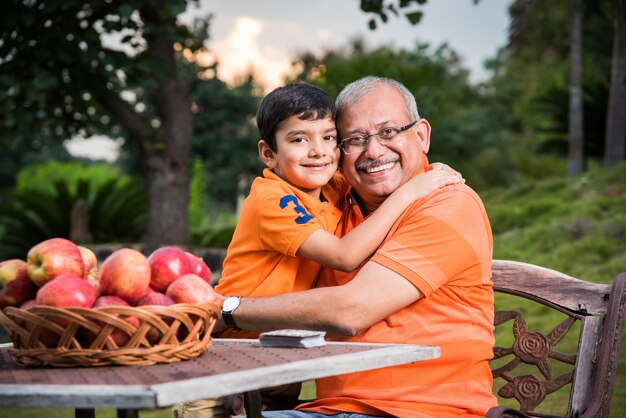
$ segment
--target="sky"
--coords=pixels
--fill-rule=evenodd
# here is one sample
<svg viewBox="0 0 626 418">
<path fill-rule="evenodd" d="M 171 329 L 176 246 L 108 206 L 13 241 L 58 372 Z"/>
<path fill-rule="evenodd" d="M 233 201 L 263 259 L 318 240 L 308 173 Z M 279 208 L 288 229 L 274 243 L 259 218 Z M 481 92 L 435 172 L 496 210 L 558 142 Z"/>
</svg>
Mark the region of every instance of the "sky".
<svg viewBox="0 0 626 418">
<path fill-rule="evenodd" d="M 499 48 L 506 45 L 509 20 L 508 9 L 513 0 L 482 0 L 475 6 L 473 0 L 429 0 L 426 5 L 412 8 L 422 10 L 424 14 L 419 24 L 413 26 L 403 17 L 392 16 L 386 24 L 379 21 L 377 30 L 369 30 L 367 21 L 374 16 L 360 12 L 360 0 L 200 0 L 198 8 L 191 8 L 180 18 L 185 22 L 212 14 L 206 47 L 219 61 L 218 77 L 226 82 L 235 83 L 251 71 L 267 92 L 280 84 L 291 69 L 291 60 L 303 52 L 321 53 L 325 50 L 340 48 L 356 37 L 361 37 L 369 47 L 388 45 L 397 48 L 412 49 L 417 42 L 427 42 L 433 50 L 445 42 L 460 55 L 464 66 L 470 70 L 471 81 L 479 82 L 488 76 L 482 65 L 485 60 L 494 56 Z M 121 142 L 98 137 L 89 140 L 77 139 L 65 142 L 68 149 L 74 155 L 114 161 Z"/>
</svg>

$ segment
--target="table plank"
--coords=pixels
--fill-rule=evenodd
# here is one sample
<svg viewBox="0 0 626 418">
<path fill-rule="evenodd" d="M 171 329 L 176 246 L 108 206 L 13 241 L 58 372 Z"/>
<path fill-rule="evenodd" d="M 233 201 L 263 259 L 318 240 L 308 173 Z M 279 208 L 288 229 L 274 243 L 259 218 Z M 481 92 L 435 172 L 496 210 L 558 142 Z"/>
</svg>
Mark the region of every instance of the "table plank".
<svg viewBox="0 0 626 418">
<path fill-rule="evenodd" d="M 216 339 L 211 347 L 201 356 L 195 359 L 171 364 L 159 364 L 151 366 L 60 368 L 26 368 L 15 365 L 6 348 L 0 348 L 0 406 L 64 407 L 87 408 L 111 407 L 120 409 L 157 408 L 202 398 L 213 398 L 245 391 L 310 379 L 419 361 L 439 357 L 439 348 L 410 345 L 343 343 L 329 343 L 325 346 L 306 349 L 280 348 L 261 348 L 257 340 Z"/>
<path fill-rule="evenodd" d="M 201 377 L 180 382 L 159 384 L 151 386 L 157 397 L 157 405 L 162 406 L 170 405 L 182 401 L 178 399 L 184 396 L 189 400 L 207 398 L 213 398 L 268 387 L 319 378 L 425 360 L 439 357 L 439 348 L 430 346 L 400 345 L 381 345 L 363 344 L 364 347 L 376 347 L 370 350 L 347 353 L 268 366 L 247 370 L 234 372 L 223 375 Z M 331 343 L 330 346 L 334 345 L 341 346 L 346 343 Z M 186 395 L 177 393 L 182 390 Z M 288 348 L 278 350 L 294 350 Z"/>
</svg>

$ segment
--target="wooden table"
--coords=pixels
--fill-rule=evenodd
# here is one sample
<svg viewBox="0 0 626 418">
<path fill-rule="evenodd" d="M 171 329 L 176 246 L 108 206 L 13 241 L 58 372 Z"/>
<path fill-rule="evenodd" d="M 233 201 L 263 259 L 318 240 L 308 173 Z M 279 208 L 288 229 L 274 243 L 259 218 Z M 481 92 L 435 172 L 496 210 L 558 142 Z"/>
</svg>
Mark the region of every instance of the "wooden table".
<svg viewBox="0 0 626 418">
<path fill-rule="evenodd" d="M 77 417 L 94 417 L 94 408 L 117 408 L 119 417 L 137 417 L 139 409 L 168 407 L 180 402 L 213 398 L 311 379 L 420 361 L 440 357 L 439 347 L 428 346 L 349 343 L 330 342 L 326 346 L 311 348 L 270 348 L 260 347 L 258 340 L 226 339 L 216 339 L 211 347 L 202 355 L 196 359 L 169 364 L 159 364 L 151 366 L 130 366 L 67 368 L 28 368 L 17 366 L 8 353 L 7 345 L 0 348 L 0 407 L 75 407 Z"/>
</svg>

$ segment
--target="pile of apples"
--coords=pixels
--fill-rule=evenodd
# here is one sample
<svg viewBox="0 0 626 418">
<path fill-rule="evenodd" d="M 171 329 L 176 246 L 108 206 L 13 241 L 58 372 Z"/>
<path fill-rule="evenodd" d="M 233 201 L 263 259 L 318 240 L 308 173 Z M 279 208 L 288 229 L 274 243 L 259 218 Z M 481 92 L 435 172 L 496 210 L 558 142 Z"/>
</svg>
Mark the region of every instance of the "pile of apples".
<svg viewBox="0 0 626 418">
<path fill-rule="evenodd" d="M 27 309 L 35 305 L 45 305 L 63 308 L 72 307 L 92 308 L 115 305 L 124 306 L 135 306 L 156 305 L 167 306 L 177 303 L 210 303 L 221 304 L 222 297 L 214 291 L 210 283 L 211 271 L 202 259 L 176 246 L 166 246 L 158 248 L 147 257 L 137 250 L 130 248 L 122 248 L 114 252 L 99 266 L 94 251 L 64 238 L 52 238 L 39 243 L 30 249 L 25 260 L 13 259 L 0 262 L 0 308 L 11 306 Z"/>
</svg>

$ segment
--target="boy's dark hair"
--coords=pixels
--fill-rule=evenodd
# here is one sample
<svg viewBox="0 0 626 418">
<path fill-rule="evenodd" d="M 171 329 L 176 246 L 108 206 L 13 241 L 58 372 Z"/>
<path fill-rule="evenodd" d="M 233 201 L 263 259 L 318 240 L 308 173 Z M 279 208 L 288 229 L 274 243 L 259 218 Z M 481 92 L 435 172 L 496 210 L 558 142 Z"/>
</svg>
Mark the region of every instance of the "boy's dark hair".
<svg viewBox="0 0 626 418">
<path fill-rule="evenodd" d="M 261 137 L 268 145 L 276 153 L 276 142 L 275 133 L 283 122 L 292 116 L 296 116 L 302 120 L 318 120 L 330 117 L 334 122 L 336 114 L 335 102 L 325 91 L 315 86 L 304 83 L 291 83 L 281 87 L 277 88 L 265 96 L 261 103 L 256 116 L 257 126 Z"/>
</svg>

